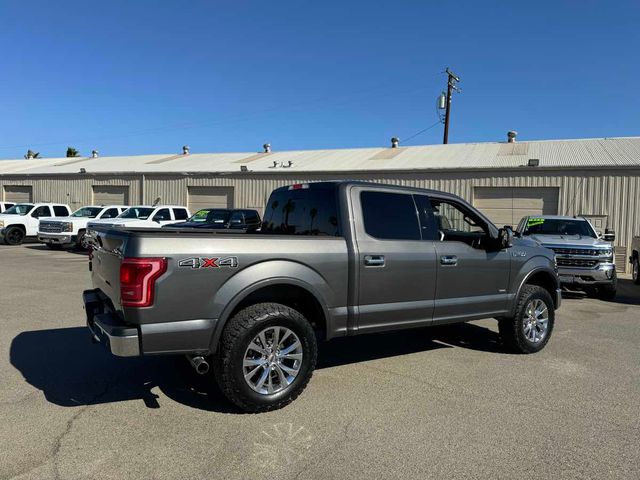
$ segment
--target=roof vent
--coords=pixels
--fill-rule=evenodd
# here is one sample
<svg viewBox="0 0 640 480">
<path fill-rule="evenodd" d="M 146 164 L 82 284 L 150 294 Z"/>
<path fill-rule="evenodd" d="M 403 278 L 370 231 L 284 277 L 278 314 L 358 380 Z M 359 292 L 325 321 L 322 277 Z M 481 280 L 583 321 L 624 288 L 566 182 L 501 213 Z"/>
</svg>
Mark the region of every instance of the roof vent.
<svg viewBox="0 0 640 480">
<path fill-rule="evenodd" d="M 92 150 L 91 155 L 92 158 L 98 158 L 98 154 L 100 153 L 96 150 Z"/>
<path fill-rule="evenodd" d="M 185 145 L 185 146 L 182 147 L 182 151 L 183 155 L 189 155 L 190 151 L 190 147 Z"/>
<path fill-rule="evenodd" d="M 516 142 L 517 132 L 515 131 L 508 131 L 507 134 L 507 142 L 510 143 L 514 143 Z"/>
<path fill-rule="evenodd" d="M 395 137 L 392 137 L 391 140 L 391 148 L 398 148 L 399 146 L 399 142 L 400 142 L 399 138 Z"/>
<path fill-rule="evenodd" d="M 263 149 L 264 153 L 271 153 L 271 145 L 269 143 L 265 143 L 263 146 Z"/>
</svg>

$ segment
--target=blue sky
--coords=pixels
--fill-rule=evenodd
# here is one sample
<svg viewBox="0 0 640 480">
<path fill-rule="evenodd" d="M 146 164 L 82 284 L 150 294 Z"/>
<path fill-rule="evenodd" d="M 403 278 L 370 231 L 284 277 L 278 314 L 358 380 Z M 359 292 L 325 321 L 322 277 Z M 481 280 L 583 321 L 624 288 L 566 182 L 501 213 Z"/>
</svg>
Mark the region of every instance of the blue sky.
<svg viewBox="0 0 640 480">
<path fill-rule="evenodd" d="M 462 78 L 462 93 L 454 98 L 450 142 L 503 141 L 508 129 L 517 129 L 521 140 L 640 135 L 640 3 L 636 1 L 454 1 L 242 1 L 11 1 L 0 1 L 0 47 L 2 62 L 0 81 L 0 158 L 20 158 L 29 147 L 46 157 L 63 156 L 68 144 L 87 154 L 95 147 L 104 155 L 178 152 L 183 143 L 191 146 L 193 152 L 256 151 L 267 141 L 277 150 L 356 147 L 388 145 L 390 136 L 406 138 L 436 122 L 435 99 L 445 86 L 444 68 L 448 66 Z M 441 143 L 443 130 L 439 125 L 409 142 L 413 144 Z"/>
</svg>

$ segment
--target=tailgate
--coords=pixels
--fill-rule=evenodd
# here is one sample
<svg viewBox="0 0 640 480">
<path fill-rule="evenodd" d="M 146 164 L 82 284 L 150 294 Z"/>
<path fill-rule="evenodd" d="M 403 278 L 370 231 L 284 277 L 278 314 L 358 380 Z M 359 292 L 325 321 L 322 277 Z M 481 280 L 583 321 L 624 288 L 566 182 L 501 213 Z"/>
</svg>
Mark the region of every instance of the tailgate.
<svg viewBox="0 0 640 480">
<path fill-rule="evenodd" d="M 105 229 L 106 230 L 95 230 L 95 237 L 93 251 L 93 258 L 91 261 L 92 282 L 94 287 L 100 289 L 104 294 L 108 296 L 116 309 L 120 309 L 120 267 L 124 254 L 128 238 L 128 234 Z"/>
</svg>

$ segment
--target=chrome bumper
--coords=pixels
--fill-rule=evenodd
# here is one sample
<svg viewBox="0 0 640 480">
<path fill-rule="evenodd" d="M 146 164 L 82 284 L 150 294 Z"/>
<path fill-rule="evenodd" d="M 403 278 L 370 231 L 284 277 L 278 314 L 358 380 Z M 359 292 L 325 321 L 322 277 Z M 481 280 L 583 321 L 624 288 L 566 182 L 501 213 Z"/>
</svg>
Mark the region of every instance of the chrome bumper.
<svg viewBox="0 0 640 480">
<path fill-rule="evenodd" d="M 560 267 L 558 269 L 559 277 L 561 284 L 571 284 L 590 285 L 605 284 L 613 282 L 616 277 L 615 263 L 603 263 L 594 268 L 582 268 Z"/>
<path fill-rule="evenodd" d="M 41 233 L 39 232 L 37 236 L 38 241 L 42 243 L 62 244 L 70 244 L 75 242 L 75 236 L 68 234 L 53 234 Z"/>
</svg>

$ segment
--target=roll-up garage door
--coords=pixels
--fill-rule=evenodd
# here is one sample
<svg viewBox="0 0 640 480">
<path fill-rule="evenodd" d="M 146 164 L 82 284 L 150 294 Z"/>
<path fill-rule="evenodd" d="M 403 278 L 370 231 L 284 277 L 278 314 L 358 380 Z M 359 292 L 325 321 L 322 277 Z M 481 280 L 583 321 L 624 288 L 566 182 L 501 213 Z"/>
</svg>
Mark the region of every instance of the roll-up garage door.
<svg viewBox="0 0 640 480">
<path fill-rule="evenodd" d="M 188 187 L 188 207 L 191 212 L 194 213 L 203 208 L 233 208 L 233 203 L 234 191 L 233 187 Z"/>
<path fill-rule="evenodd" d="M 511 225 L 515 228 L 523 216 L 530 215 L 558 215 L 558 199 L 559 189 L 555 187 L 474 187 L 474 205 L 492 220 L 498 226 Z"/>
<path fill-rule="evenodd" d="M 32 186 L 24 186 L 4 185 L 4 201 L 14 203 L 27 203 L 32 202 Z"/>
<path fill-rule="evenodd" d="M 93 185 L 93 203 L 96 205 L 129 205 L 129 187 L 127 186 Z"/>
</svg>

